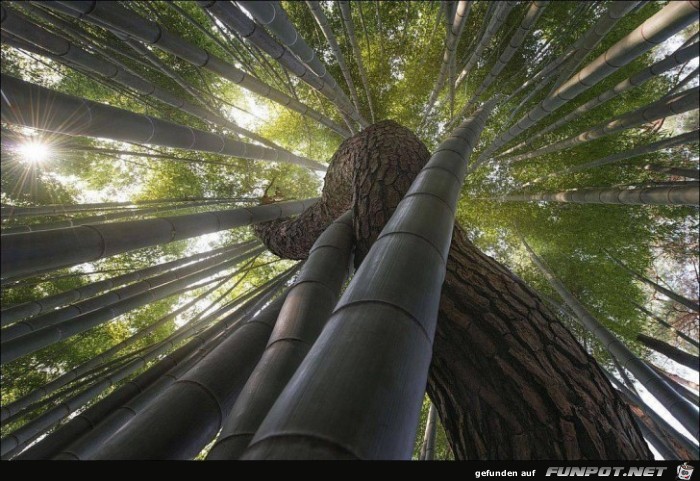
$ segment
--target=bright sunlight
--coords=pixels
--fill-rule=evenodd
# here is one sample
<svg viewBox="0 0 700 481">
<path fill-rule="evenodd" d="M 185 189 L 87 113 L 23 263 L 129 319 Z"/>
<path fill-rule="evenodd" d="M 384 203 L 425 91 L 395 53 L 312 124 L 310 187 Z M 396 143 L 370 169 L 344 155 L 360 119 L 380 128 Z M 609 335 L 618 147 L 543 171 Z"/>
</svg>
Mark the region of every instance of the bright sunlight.
<svg viewBox="0 0 700 481">
<path fill-rule="evenodd" d="M 22 160 L 26 163 L 38 164 L 47 160 L 51 154 L 51 150 L 48 145 L 38 140 L 30 140 L 20 145 L 17 150 L 21 156 Z"/>
</svg>

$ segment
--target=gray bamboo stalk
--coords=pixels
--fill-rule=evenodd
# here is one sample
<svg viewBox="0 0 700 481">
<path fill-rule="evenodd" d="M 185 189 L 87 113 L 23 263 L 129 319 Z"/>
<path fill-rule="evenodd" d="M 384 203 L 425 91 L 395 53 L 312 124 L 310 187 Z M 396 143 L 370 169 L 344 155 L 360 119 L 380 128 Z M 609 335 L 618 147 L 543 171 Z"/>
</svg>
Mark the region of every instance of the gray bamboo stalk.
<svg viewBox="0 0 700 481">
<path fill-rule="evenodd" d="M 677 176 L 695 179 L 700 179 L 700 169 L 687 168 L 669 167 L 653 164 L 647 164 L 644 168 L 651 171 L 656 172 L 662 173 L 674 176 Z"/>
<path fill-rule="evenodd" d="M 534 83 L 534 87 L 526 96 L 522 98 L 510 114 L 505 124 L 508 126 L 512 125 L 513 120 L 525 105 L 550 83 L 552 78 L 556 73 L 562 64 L 575 53 L 573 49 L 568 49 L 570 50 L 551 62 L 539 72 L 531 79 L 527 81 L 520 87 L 513 92 L 503 103 L 506 103 Z"/>
<path fill-rule="evenodd" d="M 609 32 L 614 28 L 618 21 L 642 2 L 636 1 L 617 1 L 611 3 L 595 24 L 576 42 L 575 53 L 562 67 L 559 72 L 559 77 L 555 82 L 550 93 L 554 92 L 561 84 L 568 80 L 576 71 L 579 66 L 585 59 L 598 45 Z"/>
<path fill-rule="evenodd" d="M 646 425 L 642 418 L 637 413 L 632 410 L 632 415 L 643 436 L 649 445 L 653 446 L 659 453 L 664 460 L 680 460 L 681 458 L 679 454 L 674 450 L 672 450 L 668 443 L 659 436 L 656 432 Z"/>
<path fill-rule="evenodd" d="M 216 442 L 208 454 L 207 459 L 238 459 L 248 446 L 259 426 L 315 341 L 336 305 L 342 285 L 347 276 L 353 241 L 352 212 L 348 211 L 323 232 L 310 250 L 308 259 L 295 282 L 290 288 L 264 353 L 223 424 L 222 430 Z"/>
<path fill-rule="evenodd" d="M 611 359 L 615 367 L 623 381 L 624 385 L 631 391 L 637 395 L 639 394 L 636 388 L 623 367 L 619 363 L 615 357 L 611 354 Z"/>
<path fill-rule="evenodd" d="M 91 358 L 85 362 L 20 398 L 2 407 L 2 420 L 4 421 L 26 407 L 38 401 L 66 385 L 82 378 L 92 370 L 99 367 L 118 352 L 144 338 L 158 328 L 173 320 L 179 315 L 185 312 L 233 277 L 239 273 L 237 272 L 228 276 L 203 293 L 187 303 L 169 313 L 132 336 Z"/>
<path fill-rule="evenodd" d="M 437 410 L 431 401 L 428 415 L 423 442 L 421 448 L 419 460 L 425 460 L 429 461 L 434 459 L 435 449 L 437 418 Z"/>
<path fill-rule="evenodd" d="M 163 274 L 159 276 L 170 276 L 176 279 L 139 293 L 129 296 L 103 307 L 81 314 L 74 318 L 55 324 L 38 324 L 42 317 L 32 320 L 22 322 L 23 327 L 32 322 L 34 330 L 15 338 L 2 342 L 2 351 L 0 355 L 0 363 L 4 364 L 20 357 L 31 353 L 55 343 L 66 339 L 109 321 L 132 310 L 173 295 L 183 288 L 233 266 L 263 252 L 265 248 L 262 247 L 204 269 L 190 273 L 198 265 L 184 267 L 176 272 Z M 129 286 L 121 289 L 127 290 Z"/>
<path fill-rule="evenodd" d="M 221 263 L 232 255 L 237 255 L 251 250 L 257 243 L 247 243 L 232 249 L 226 249 L 214 255 L 203 257 L 193 262 L 170 261 L 162 269 L 160 265 L 138 270 L 117 279 L 116 286 L 121 286 L 98 296 L 94 295 L 103 290 L 111 289 L 109 280 L 103 281 L 89 285 L 84 288 L 67 291 L 65 295 L 58 294 L 58 299 L 49 299 L 45 305 L 50 305 L 58 301 L 62 301 L 57 306 L 69 304 L 59 309 L 43 308 L 44 314 L 22 320 L 2 330 L 2 344 L 6 342 L 34 331 L 66 321 L 100 308 L 106 307 L 127 297 L 144 292 L 152 288 L 168 283 L 181 277 Z M 72 297 L 82 301 L 78 302 L 63 302 Z"/>
<path fill-rule="evenodd" d="M 624 401 L 630 406 L 638 409 L 652 422 L 651 426 L 646 425 L 633 409 L 631 410 L 634 417 L 643 434 L 644 438 L 656 448 L 665 460 L 682 459 L 679 453 L 677 453 L 673 446 L 670 438 L 675 437 L 679 441 L 685 437 L 676 431 L 676 436 L 671 436 L 671 432 L 666 432 L 648 413 L 653 411 L 636 395 L 626 386 L 621 383 L 611 374 L 604 370 L 604 373 L 610 382 L 616 387 L 618 392 Z M 689 452 L 698 451 L 695 448 Z"/>
<path fill-rule="evenodd" d="M 113 2 L 98 2 L 94 1 L 77 4 L 73 2 L 41 2 L 47 7 L 54 9 L 62 7 L 61 12 L 70 13 L 74 16 L 102 26 L 106 25 L 115 30 L 172 54 L 198 67 L 205 68 L 244 88 L 272 101 L 282 105 L 323 124 L 343 136 L 347 136 L 348 132 L 334 121 L 250 75 L 199 47 L 187 42 L 162 28 L 156 23 L 143 18 L 131 10 L 127 10 Z"/>
<path fill-rule="evenodd" d="M 622 188 L 596 188 L 550 193 L 511 194 L 496 198 L 495 200 L 511 202 L 513 201 L 534 202 L 542 201 L 587 204 L 626 204 L 649 205 L 692 205 L 697 207 L 700 203 L 699 196 L 700 192 L 698 183 L 687 182 L 692 185 L 682 186 L 635 188 L 628 189 Z"/>
<path fill-rule="evenodd" d="M 515 6 L 517 2 L 510 1 L 508 2 L 499 2 L 496 6 L 491 17 L 488 21 L 486 28 L 478 43 L 472 51 L 469 58 L 457 78 L 456 85 L 458 88 L 471 71 L 474 65 L 481 56 L 484 50 L 489 44 L 495 35 L 506 20 L 510 12 Z"/>
<path fill-rule="evenodd" d="M 408 459 L 411 455 L 425 390 L 442 285 L 444 278 L 457 200 L 466 171 L 467 160 L 496 101 L 490 101 L 442 142 L 414 181 L 350 282 L 328 323 L 302 363 L 263 421 L 243 459 L 348 459 Z"/>
<path fill-rule="evenodd" d="M 638 381 L 698 440 L 699 418 L 697 409 L 689 403 L 642 361 L 623 344 L 584 307 L 534 252 L 524 239 L 521 239 L 533 262 L 539 269 L 565 302 L 571 307 L 580 321 L 602 344 L 610 353 L 616 357 L 622 366 L 635 376 Z"/>
<path fill-rule="evenodd" d="M 128 363 L 117 371 L 106 378 L 100 379 L 87 389 L 31 421 L 13 432 L 11 436 L 3 439 L 11 443 L 19 441 L 19 445 L 23 444 L 36 435 L 41 435 L 43 429 L 48 428 L 54 421 L 59 420 L 77 409 L 106 388 L 123 379 L 145 365 L 147 361 L 165 353 L 185 337 L 191 329 L 187 328 L 176 334 L 173 338 L 154 347 L 145 354 Z"/>
<path fill-rule="evenodd" d="M 508 45 L 499 57 L 472 97 L 452 120 L 454 122 L 466 114 L 470 108 L 478 99 L 492 84 L 496 80 L 513 56 L 520 48 L 526 37 L 544 11 L 547 6 L 548 2 L 544 1 L 533 1 L 520 24 L 511 38 Z"/>
<path fill-rule="evenodd" d="M 360 124 L 362 121 L 358 113 L 344 93 L 337 85 L 321 78 L 301 61 L 286 47 L 280 44 L 262 28 L 252 21 L 238 8 L 230 2 L 218 1 L 202 1 L 198 3 L 201 8 L 208 10 L 220 21 L 226 26 L 237 33 L 240 37 L 254 45 L 274 59 L 285 69 L 320 93 L 332 102 L 338 109 L 342 113 Z"/>
<path fill-rule="evenodd" d="M 664 8 L 652 16 L 590 63 L 543 100 L 506 131 L 499 135 L 490 146 L 486 148 L 480 156 L 477 162 L 484 162 L 494 152 L 565 104 L 612 74 L 655 46 L 666 40 L 674 34 L 696 21 L 699 7 L 695 2 L 685 0 L 667 4 Z"/>
<path fill-rule="evenodd" d="M 238 328 L 233 334 L 212 350 L 167 388 L 144 409 L 131 418 L 123 427 L 99 447 L 90 457 L 94 459 L 192 459 L 215 436 L 222 423 L 263 352 L 285 297 L 285 293 L 255 317 Z"/>
<path fill-rule="evenodd" d="M 235 197 L 229 198 L 223 197 L 217 198 L 195 197 L 178 199 L 174 198 L 120 202 L 89 203 L 79 204 L 49 204 L 38 206 L 15 206 L 3 205 L 0 209 L 0 216 L 3 220 L 7 218 L 15 217 L 38 216 L 62 216 L 67 214 L 80 213 L 87 211 L 104 211 L 157 204 L 172 203 L 177 204 L 185 202 L 229 203 L 238 202 L 258 202 L 259 198 L 251 198 Z"/>
<path fill-rule="evenodd" d="M 682 396 L 689 400 L 693 404 L 698 405 L 700 402 L 700 396 L 693 391 L 698 391 L 698 385 L 681 377 L 676 374 L 670 373 L 661 369 L 650 362 L 646 362 L 648 366 L 654 370 L 663 379 L 671 386 Z"/>
<path fill-rule="evenodd" d="M 262 288 L 258 294 L 235 312 L 225 317 L 215 325 L 199 334 L 200 339 L 198 349 L 182 362 L 168 372 L 166 376 L 158 380 L 137 396 L 111 413 L 93 429 L 68 446 L 54 458 L 58 459 L 85 459 L 94 458 L 95 452 L 128 422 L 150 406 L 157 397 L 164 392 L 183 376 L 193 369 L 213 351 L 221 346 L 229 337 L 237 335 L 237 331 L 252 319 L 254 313 L 264 307 L 273 296 L 277 294 L 281 287 L 298 269 L 300 265 L 296 265 Z M 282 298 L 269 303 L 261 315 L 273 315 L 273 311 L 279 312 L 279 308 Z M 215 319 L 230 310 L 225 306 L 214 315 Z"/>
<path fill-rule="evenodd" d="M 693 370 L 698 371 L 700 370 L 700 357 L 693 355 L 667 343 L 658 339 L 640 333 L 635 337 L 639 342 L 649 349 L 661 354 L 674 361 Z"/>
<path fill-rule="evenodd" d="M 540 179 L 536 179 L 533 183 L 544 179 L 582 171 L 607 165 L 676 146 L 691 143 L 696 143 L 700 137 L 700 130 L 696 130 L 648 144 L 639 146 L 632 149 L 580 164 L 554 172 Z"/>
<path fill-rule="evenodd" d="M 188 341 L 127 383 L 76 416 L 18 457 L 18 459 L 48 459 L 67 447 L 92 436 L 95 440 L 87 451 L 93 452 L 101 442 L 113 434 L 114 430 L 110 430 L 111 425 L 116 425 L 115 430 L 122 426 L 121 420 L 126 412 L 129 419 L 139 407 L 146 405 L 176 379 L 177 372 L 190 367 L 211 347 L 222 341 L 238 327 L 241 319 L 255 312 L 267 302 L 285 278 L 285 273 L 209 315 L 207 320 L 214 320 L 244 302 L 244 304 L 233 313 L 216 322 L 213 326 L 199 332 Z M 68 451 L 65 455 L 78 460 L 81 456 Z"/>
<path fill-rule="evenodd" d="M 108 289 L 113 289 L 126 284 L 144 279 L 184 265 L 193 262 L 226 252 L 238 251 L 242 248 L 248 248 L 253 246 L 254 242 L 228 246 L 185 257 L 164 263 L 130 272 L 126 274 L 95 282 L 70 290 L 36 300 L 27 302 L 1 310 L 0 317 L 3 326 L 24 319 L 39 315 L 49 310 L 88 298 Z"/>
<path fill-rule="evenodd" d="M 635 110 L 618 116 L 574 136 L 523 154 L 507 157 L 498 157 L 498 161 L 517 162 L 533 158 L 543 155 L 575 147 L 588 142 L 632 128 L 637 127 L 646 123 L 697 109 L 700 96 L 697 88 L 693 88 L 676 94 L 669 98 L 664 98 Z"/>
<path fill-rule="evenodd" d="M 684 79 L 679 82 L 669 91 L 667 95 L 671 95 L 684 87 L 689 83 L 697 76 L 700 71 L 700 66 L 688 74 Z M 695 45 L 696 50 L 699 45 Z"/>
<path fill-rule="evenodd" d="M 695 312 L 700 312 L 700 304 L 696 301 L 689 299 L 666 288 L 637 272 L 629 267 L 606 250 L 604 251 L 615 263 L 637 279 L 651 287 L 656 291 Z M 698 205 L 698 197 L 696 189 L 695 198 L 695 204 Z"/>
<path fill-rule="evenodd" d="M 325 170 L 326 166 L 289 153 L 239 141 L 227 136 L 204 131 L 72 96 L 38 86 L 3 74 L 2 120 L 6 122 L 64 134 L 107 138 L 129 142 L 136 142 L 251 159 L 293 163 L 314 170 Z"/>
<path fill-rule="evenodd" d="M 535 140 L 548 133 L 580 117 L 584 114 L 612 99 L 631 89 L 642 85 L 649 80 L 671 69 L 683 64 L 699 55 L 698 45 L 693 45 L 678 51 L 660 61 L 622 81 L 613 87 L 575 109 L 552 124 L 536 133 L 529 135 L 527 140 L 510 149 L 509 152 L 524 147 L 530 146 Z"/>
<path fill-rule="evenodd" d="M 264 2 L 244 1 L 237 2 L 254 16 L 257 21 L 271 30 L 292 53 L 311 69 L 322 81 L 329 84 L 332 89 L 345 105 L 351 105 L 350 101 L 332 76 L 327 71 L 326 67 L 320 60 L 315 52 L 298 32 L 287 16 L 279 1 Z M 356 109 L 354 117 L 363 128 L 369 125 Z"/>
<path fill-rule="evenodd" d="M 306 1 L 307 4 L 313 16 L 318 24 L 336 59 L 340 68 L 349 90 L 353 102 L 358 112 L 360 111 L 360 104 L 356 88 L 351 75 L 337 41 L 335 36 L 321 7 L 317 1 Z"/>
<path fill-rule="evenodd" d="M 447 32 L 445 42 L 445 47 L 442 61 L 440 69 L 425 109 L 421 124 L 425 122 L 431 111 L 433 106 L 444 86 L 445 82 L 448 78 L 450 68 L 454 61 L 455 55 L 459 40 L 470 11 L 471 6 L 471 2 L 463 1 L 458 1 L 453 18 L 448 18 Z"/>
<path fill-rule="evenodd" d="M 222 204 L 227 204 L 227 202 L 215 202 L 203 201 L 186 204 L 167 205 L 165 206 L 146 208 L 128 209 L 121 209 L 115 212 L 85 217 L 74 218 L 65 220 L 41 223 L 14 225 L 2 229 L 2 235 L 12 234 L 26 232 L 31 232 L 51 230 L 88 224 L 96 224 L 118 219 L 133 217 L 148 216 L 152 214 L 162 214 L 168 212 L 173 212 L 192 209 L 200 207 Z"/>
<path fill-rule="evenodd" d="M 169 217 L 101 224 L 27 233 L 21 233 L 4 236 L 2 242 L 0 271 L 3 277 L 28 276 L 40 270 L 55 269 L 92 261 L 141 248 L 162 244 L 211 233 L 298 214 L 319 200 L 309 199 L 304 201 L 296 201 L 245 208 L 232 209 Z"/>
<path fill-rule="evenodd" d="M 285 150 L 260 136 L 209 110 L 182 99 L 116 63 L 108 61 L 78 47 L 63 37 L 47 31 L 21 14 L 8 9 L 2 8 L 3 12 L 2 23 L 2 30 L 18 37 L 35 46 L 32 51 L 74 68 L 78 66 L 100 76 L 111 80 L 120 85 L 134 90 L 142 95 L 152 97 L 208 123 L 226 128 L 257 141 L 271 148 L 278 150 Z M 17 45 L 7 38 L 3 38 L 3 42 L 19 48 L 27 49 L 26 45 Z"/>
<path fill-rule="evenodd" d="M 355 33 L 353 21 L 352 21 L 350 5 L 347 1 L 338 1 L 342 18 L 348 37 L 355 60 L 365 92 L 370 112 L 371 121 L 375 124 L 375 113 L 370 88 L 359 45 L 358 45 Z"/>
<path fill-rule="evenodd" d="M 30 421 L 12 433 L 12 438 L 23 444 L 36 435 L 41 435 L 43 429 L 60 420 L 76 409 L 76 401 L 84 404 L 90 397 L 94 397 L 101 392 L 145 366 L 147 362 L 158 358 L 169 351 L 175 344 L 185 338 L 182 330 L 190 330 L 190 324 L 187 327 L 175 332 L 162 341 L 154 345 L 144 347 L 88 371 L 71 386 L 62 392 L 48 397 L 39 403 L 28 406 L 27 410 L 31 411 L 36 405 L 41 405 L 48 401 L 55 406 L 35 421 Z M 204 283 L 209 284 L 221 279 L 216 279 Z M 26 414 L 20 411 L 13 416 Z M 77 390 L 85 387 L 86 389 L 78 393 Z M 4 422 L 11 422 L 11 417 Z"/>
<path fill-rule="evenodd" d="M 692 338 L 686 334 L 680 331 L 664 320 L 649 310 L 635 302 L 631 303 L 639 310 L 656 321 L 658 323 L 670 330 L 674 332 L 674 334 L 695 347 L 700 349 L 700 342 L 696 339 Z"/>
<path fill-rule="evenodd" d="M 605 371 L 604 373 L 615 387 L 622 393 L 625 398 L 640 409 L 650 418 L 659 429 L 661 435 L 676 442 L 686 450 L 691 453 L 698 454 L 698 446 L 693 443 L 685 436 L 676 429 L 638 396 L 633 392 L 624 386 L 615 378 Z"/>
</svg>

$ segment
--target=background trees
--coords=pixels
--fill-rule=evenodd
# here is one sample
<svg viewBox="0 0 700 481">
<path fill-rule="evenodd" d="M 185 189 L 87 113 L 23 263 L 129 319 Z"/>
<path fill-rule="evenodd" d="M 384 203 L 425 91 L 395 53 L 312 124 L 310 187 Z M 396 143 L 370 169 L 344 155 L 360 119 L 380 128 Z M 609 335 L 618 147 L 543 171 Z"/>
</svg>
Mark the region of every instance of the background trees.
<svg viewBox="0 0 700 481">
<path fill-rule="evenodd" d="M 696 356 L 697 347 L 676 333 L 698 339 L 697 312 L 641 282 L 611 258 L 697 304 L 697 208 L 691 205 L 607 205 L 534 202 L 544 194 L 563 192 L 562 198 L 587 199 L 586 192 L 658 193 L 658 197 L 683 190 L 692 205 L 698 186 L 675 169 L 697 170 L 697 9 L 688 2 L 476 2 L 280 3 L 290 23 L 266 26 L 264 10 L 238 19 L 276 44 L 251 43 L 243 30 L 215 19 L 219 10 L 185 2 L 137 2 L 90 5 L 3 2 L 2 39 L 3 104 L 2 175 L 3 228 L 16 229 L 65 221 L 82 224 L 81 218 L 120 213 L 114 223 L 196 214 L 235 207 L 165 203 L 177 211 L 146 212 L 124 206 L 95 206 L 93 211 L 15 215 L 21 207 L 170 199 L 264 198 L 264 202 L 316 198 L 322 182 L 314 168 L 326 163 L 345 136 L 373 120 L 392 119 L 414 130 L 432 151 L 483 101 L 496 98 L 457 203 L 456 216 L 471 240 L 556 303 L 560 299 L 526 255 L 515 226 L 571 293 L 635 354 L 668 373 L 697 383 L 697 372 L 682 371 L 675 362 L 651 352 L 638 336 L 649 336 Z M 3 422 L 3 437 L 80 391 L 83 387 L 139 356 L 139 350 L 165 339 L 197 314 L 252 291 L 292 265 L 265 253 L 237 271 L 220 271 L 219 276 L 234 276 L 182 313 L 61 387 L 45 392 L 34 392 L 209 290 L 211 283 L 138 307 L 88 331 L 2 365 L 3 406 L 31 395 L 32 401 Z M 3 310 L 133 271 L 252 238 L 247 228 L 156 245 L 83 264 L 50 270 L 39 262 L 31 271 L 2 274 Z M 103 112 L 131 112 L 148 129 L 154 117 L 182 127 L 176 131 L 135 129 L 140 137 L 120 135 L 114 124 L 87 125 L 99 117 L 58 111 L 55 101 L 32 114 L 20 104 L 22 83 L 10 77 L 79 98 L 110 105 Z M 569 328 L 604 367 L 617 376 L 613 357 L 575 322 Z M 653 42 L 635 32 L 653 17 Z M 509 138 L 529 125 L 529 111 L 543 118 L 523 135 Z M 308 50 L 293 48 L 290 26 L 302 37 Z M 214 140 L 223 136 L 239 147 L 224 152 Z M 596 81 L 567 81 L 584 68 Z M 207 135 L 209 144 L 191 140 L 192 128 Z M 42 39 L 17 18 L 48 31 Z M 609 51 L 614 59 L 611 66 L 600 60 Z M 282 68 L 274 51 L 290 60 Z M 315 52 L 314 58 L 294 60 L 305 52 Z M 35 145 L 48 145 L 44 160 Z M 623 51 L 617 47 L 621 41 L 636 48 Z M 656 315 L 672 328 L 653 320 Z"/>
</svg>

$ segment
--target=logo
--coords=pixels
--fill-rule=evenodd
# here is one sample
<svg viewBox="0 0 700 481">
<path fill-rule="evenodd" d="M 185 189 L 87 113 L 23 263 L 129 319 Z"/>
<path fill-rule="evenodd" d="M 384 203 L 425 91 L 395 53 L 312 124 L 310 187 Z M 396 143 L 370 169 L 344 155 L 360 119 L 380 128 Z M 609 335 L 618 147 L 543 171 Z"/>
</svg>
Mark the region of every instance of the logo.
<svg viewBox="0 0 700 481">
<path fill-rule="evenodd" d="M 687 463 L 677 466 L 677 479 L 680 480 L 686 481 L 690 480 L 694 469 L 695 468 Z"/>
</svg>

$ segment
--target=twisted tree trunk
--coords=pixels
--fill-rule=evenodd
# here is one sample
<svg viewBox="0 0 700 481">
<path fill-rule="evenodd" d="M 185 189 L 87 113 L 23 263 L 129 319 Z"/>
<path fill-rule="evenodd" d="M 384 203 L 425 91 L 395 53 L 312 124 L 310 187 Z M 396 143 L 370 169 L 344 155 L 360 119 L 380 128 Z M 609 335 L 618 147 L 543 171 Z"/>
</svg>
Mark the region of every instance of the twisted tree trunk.
<svg viewBox="0 0 700 481">
<path fill-rule="evenodd" d="M 447 262 L 447 274 L 443 286 L 427 389 L 446 429 L 448 440 L 457 459 L 499 458 L 504 459 L 574 459 L 578 458 L 649 459 L 651 455 L 626 405 L 610 385 L 597 365 L 531 289 L 505 268 L 473 246 L 459 227 L 455 226 Z M 312 223 L 321 216 L 302 215 L 296 220 L 260 224 L 255 228 L 264 241 L 283 257 L 302 258 L 307 255 L 298 246 L 309 248 L 318 232 L 346 208 L 353 207 L 358 260 L 362 258 L 427 158 L 427 151 L 411 133 L 393 122 L 385 121 L 370 127 L 342 144 L 328 170 L 322 201 L 312 208 L 325 214 L 322 227 Z M 354 170 L 354 197 L 344 183 L 333 184 Z M 447 149 L 444 156 L 457 163 L 458 154 Z M 279 241 L 290 232 L 296 237 L 293 244 Z M 338 450 L 336 456 L 353 456 L 348 451 Z"/>
</svg>

